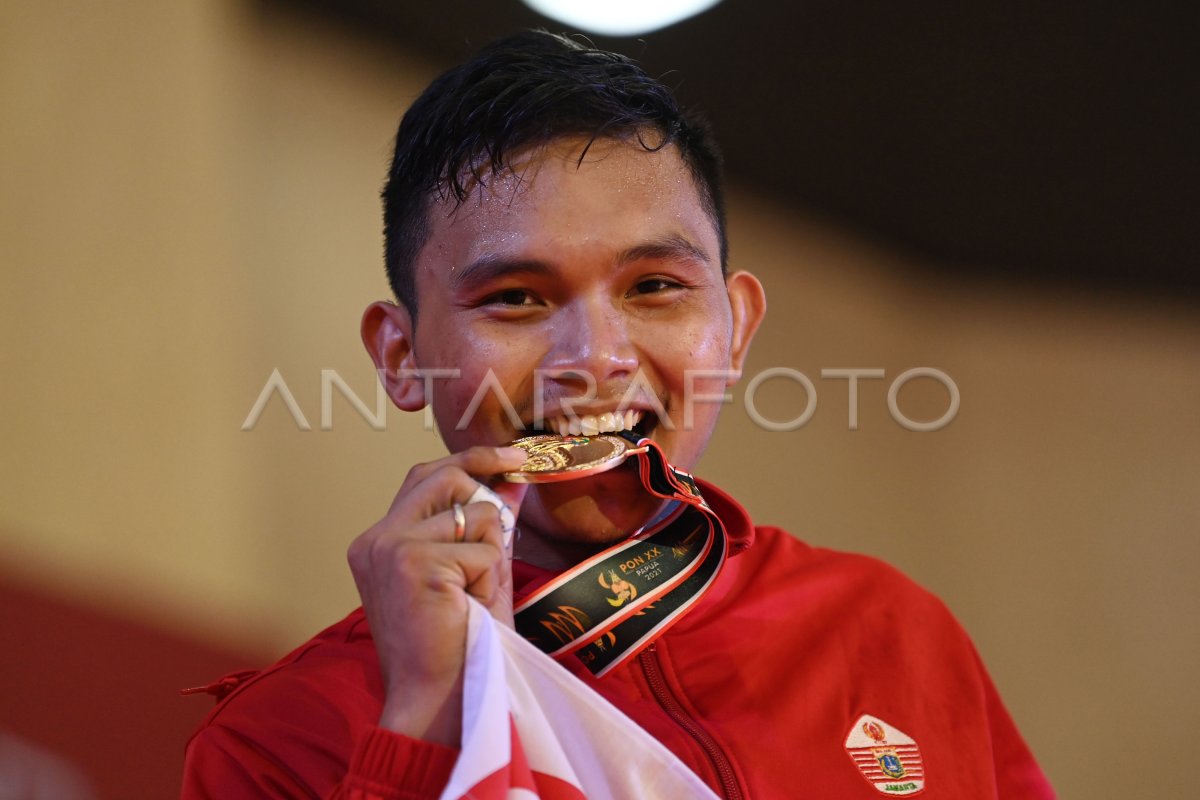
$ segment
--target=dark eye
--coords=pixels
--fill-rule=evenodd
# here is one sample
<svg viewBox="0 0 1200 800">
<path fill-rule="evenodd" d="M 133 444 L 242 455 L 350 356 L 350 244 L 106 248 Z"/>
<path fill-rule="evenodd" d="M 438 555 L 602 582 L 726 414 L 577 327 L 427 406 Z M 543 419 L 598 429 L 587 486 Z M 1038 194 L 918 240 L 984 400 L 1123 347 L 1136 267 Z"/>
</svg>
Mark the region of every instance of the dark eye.
<svg viewBox="0 0 1200 800">
<path fill-rule="evenodd" d="M 679 287 L 678 283 L 666 279 L 658 278 L 652 278 L 643 280 L 636 284 L 631 294 L 653 294 Z"/>
<path fill-rule="evenodd" d="M 521 289 L 509 289 L 497 293 L 488 298 L 488 302 L 492 304 L 511 306 L 519 306 L 532 304 L 533 300 L 532 296 L 528 291 Z"/>
</svg>

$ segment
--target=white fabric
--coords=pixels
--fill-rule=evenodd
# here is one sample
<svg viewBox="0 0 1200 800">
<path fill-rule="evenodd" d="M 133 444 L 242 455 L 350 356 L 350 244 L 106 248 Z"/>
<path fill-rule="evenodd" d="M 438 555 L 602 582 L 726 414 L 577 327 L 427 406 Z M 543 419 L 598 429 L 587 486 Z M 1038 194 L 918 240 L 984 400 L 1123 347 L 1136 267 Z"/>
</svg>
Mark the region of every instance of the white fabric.
<svg viewBox="0 0 1200 800">
<path fill-rule="evenodd" d="M 479 502 L 486 502 L 496 507 L 500 513 L 500 521 L 503 537 L 503 543 L 506 550 L 511 549 L 515 526 L 515 517 L 511 509 L 498 495 L 485 485 L 480 484 L 469 499 L 468 504 Z"/>
<path fill-rule="evenodd" d="M 462 751 L 441 800 L 466 798 L 479 783 L 508 764 L 512 755 L 511 718 L 532 772 L 558 778 L 576 787 L 590 800 L 623 800 L 627 798 L 716 800 L 716 795 L 677 757 L 615 707 L 511 629 L 496 622 L 483 607 L 471 599 L 464 685 Z M 510 789 L 505 796 L 511 800 L 537 797 L 524 789 Z"/>
</svg>

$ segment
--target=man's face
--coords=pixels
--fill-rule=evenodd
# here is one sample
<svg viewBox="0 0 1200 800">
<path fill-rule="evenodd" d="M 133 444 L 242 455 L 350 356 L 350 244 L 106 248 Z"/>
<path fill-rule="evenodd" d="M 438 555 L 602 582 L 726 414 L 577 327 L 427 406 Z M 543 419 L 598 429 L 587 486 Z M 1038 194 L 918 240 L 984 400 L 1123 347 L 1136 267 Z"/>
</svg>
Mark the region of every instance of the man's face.
<svg viewBox="0 0 1200 800">
<path fill-rule="evenodd" d="M 508 172 L 490 176 L 460 207 L 434 202 L 429 215 L 430 235 L 415 264 L 418 316 L 410 336 L 409 368 L 459 370 L 459 378 L 432 381 L 432 395 L 422 393 L 451 452 L 477 444 L 502 445 L 538 429 L 567 433 L 626 428 L 630 422 L 661 445 L 672 464 L 689 470 L 701 455 L 716 421 L 719 403 L 694 399 L 721 394 L 734 378 L 757 318 L 747 332 L 743 303 L 729 299 L 751 276 L 735 275 L 728 290 L 721 271 L 718 234 L 686 166 L 673 146 L 651 153 L 639 145 L 610 140 L 596 141 L 580 164 L 583 140 L 563 139 L 519 157 Z M 642 489 L 633 463 L 590 478 L 533 486 L 521 509 L 521 528 L 552 539 L 599 543 L 618 538 L 642 524 L 660 505 Z"/>
</svg>

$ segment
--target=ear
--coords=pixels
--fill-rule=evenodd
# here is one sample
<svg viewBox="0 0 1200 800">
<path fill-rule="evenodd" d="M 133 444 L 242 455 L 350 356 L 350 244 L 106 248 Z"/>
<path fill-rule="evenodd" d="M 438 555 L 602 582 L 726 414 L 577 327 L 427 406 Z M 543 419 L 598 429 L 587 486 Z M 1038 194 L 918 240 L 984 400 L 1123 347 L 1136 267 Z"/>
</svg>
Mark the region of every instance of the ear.
<svg viewBox="0 0 1200 800">
<path fill-rule="evenodd" d="M 408 412 L 423 409 L 427 403 L 424 386 L 425 382 L 416 374 L 417 366 L 413 345 L 413 320 L 407 308 L 382 301 L 373 303 L 365 310 L 361 324 L 362 340 L 375 365 L 387 393 L 397 407 Z"/>
<path fill-rule="evenodd" d="M 730 362 L 730 368 L 736 375 L 729 380 L 730 386 L 740 379 L 744 362 L 749 350 L 750 344 L 766 313 L 766 298 L 764 288 L 757 278 L 748 272 L 740 271 L 729 276 L 726 281 L 732 316 L 732 332 Z"/>
</svg>

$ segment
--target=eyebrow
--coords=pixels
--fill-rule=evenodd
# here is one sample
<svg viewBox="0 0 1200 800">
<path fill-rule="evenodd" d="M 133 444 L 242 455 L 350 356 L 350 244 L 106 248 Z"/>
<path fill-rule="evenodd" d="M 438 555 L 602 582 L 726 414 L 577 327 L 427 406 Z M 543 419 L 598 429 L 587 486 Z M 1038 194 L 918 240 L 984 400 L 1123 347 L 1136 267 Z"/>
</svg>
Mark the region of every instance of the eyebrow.
<svg viewBox="0 0 1200 800">
<path fill-rule="evenodd" d="M 618 255 L 616 263 L 621 266 L 642 259 L 673 261 L 698 261 L 705 264 L 710 264 L 711 260 L 707 254 L 694 244 L 678 234 L 672 234 L 626 249 Z"/>
<path fill-rule="evenodd" d="M 480 285 L 508 275 L 518 274 L 551 275 L 554 271 L 550 265 L 542 261 L 496 254 L 487 254 L 452 272 L 450 279 L 451 290 L 457 290 L 467 287 Z"/>
<path fill-rule="evenodd" d="M 487 254 L 454 271 L 450 278 L 451 290 L 457 290 L 482 284 L 510 275 L 552 275 L 555 270 L 551 265 L 543 261 L 499 254 Z M 682 236 L 673 234 L 632 246 L 620 252 L 615 259 L 616 265 L 621 266 L 641 260 L 694 261 L 708 264 L 712 261 L 705 252 Z"/>
</svg>

